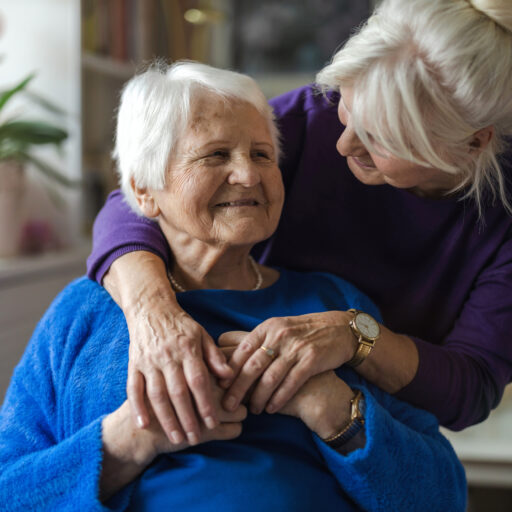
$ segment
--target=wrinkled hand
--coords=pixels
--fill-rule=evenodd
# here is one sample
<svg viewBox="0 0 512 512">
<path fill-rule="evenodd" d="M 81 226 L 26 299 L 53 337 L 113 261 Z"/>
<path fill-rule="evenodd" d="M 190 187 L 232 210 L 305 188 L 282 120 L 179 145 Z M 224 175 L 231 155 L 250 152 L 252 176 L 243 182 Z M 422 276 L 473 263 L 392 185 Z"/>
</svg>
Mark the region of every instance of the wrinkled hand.
<svg viewBox="0 0 512 512">
<path fill-rule="evenodd" d="M 102 481 L 103 493 L 109 494 L 121 487 L 141 472 L 160 454 L 179 451 L 190 447 L 190 443 L 186 439 L 177 445 L 170 442 L 149 402 L 145 403 L 149 412 L 149 423 L 146 429 L 135 429 L 132 422 L 129 402 L 125 401 L 119 408 L 104 418 L 102 424 L 102 434 L 103 450 L 105 455 L 102 470 Z M 230 412 L 225 411 L 220 405 L 224 391 L 214 383 L 212 378 L 211 386 L 217 415 L 220 423 L 213 429 L 208 429 L 202 426 L 198 438 L 198 444 L 214 440 L 226 440 L 238 437 L 242 430 L 242 421 L 247 417 L 247 409 L 241 405 L 236 411 Z"/>
<path fill-rule="evenodd" d="M 252 386 L 255 386 L 250 395 L 250 410 L 254 413 L 259 413 L 264 409 L 270 413 L 280 410 L 309 378 L 317 374 L 339 367 L 352 357 L 357 347 L 357 341 L 348 325 L 353 315 L 344 311 L 330 311 L 291 317 L 281 317 L 269 319 L 259 325 L 251 333 L 232 332 L 223 334 L 219 339 L 219 345 L 225 348 L 237 346 L 230 349 L 232 353 L 229 363 L 234 372 L 233 378 L 221 380 L 221 385 L 228 389 L 223 404 L 230 411 L 237 407 Z M 275 357 L 270 357 L 261 347 L 274 349 Z"/>
<path fill-rule="evenodd" d="M 214 440 L 227 440 L 236 438 L 241 434 L 242 428 L 242 421 L 246 419 L 247 415 L 247 410 L 245 406 L 241 405 L 234 411 L 231 412 L 225 411 L 221 404 L 224 392 L 211 378 L 210 381 L 215 408 L 215 414 L 218 419 L 218 423 L 216 427 L 211 430 L 201 425 L 199 436 L 196 444 L 202 443 Z M 160 423 L 155 414 L 150 414 L 150 423 L 146 430 L 152 437 L 152 443 L 154 450 L 154 457 L 160 454 L 178 451 L 190 447 L 191 443 L 186 440 L 177 445 L 170 442 Z"/>
<path fill-rule="evenodd" d="M 219 378 L 229 377 L 233 374 L 222 353 L 205 330 L 173 302 L 160 297 L 150 303 L 144 303 L 126 313 L 126 317 L 130 338 L 127 393 L 134 420 L 139 427 L 149 426 L 150 420 L 144 398 L 146 393 L 156 417 L 169 440 L 176 444 L 182 443 L 185 434 L 190 444 L 197 444 L 203 435 L 201 425 L 202 421 L 210 429 L 215 429 L 220 420 L 218 409 L 215 404 L 209 369 Z"/>
<path fill-rule="evenodd" d="M 314 432 L 324 439 L 340 431 L 350 420 L 350 401 L 354 394 L 353 390 L 341 379 L 337 377 L 333 370 L 316 375 L 308 380 L 288 402 L 277 412 L 299 418 Z"/>
</svg>

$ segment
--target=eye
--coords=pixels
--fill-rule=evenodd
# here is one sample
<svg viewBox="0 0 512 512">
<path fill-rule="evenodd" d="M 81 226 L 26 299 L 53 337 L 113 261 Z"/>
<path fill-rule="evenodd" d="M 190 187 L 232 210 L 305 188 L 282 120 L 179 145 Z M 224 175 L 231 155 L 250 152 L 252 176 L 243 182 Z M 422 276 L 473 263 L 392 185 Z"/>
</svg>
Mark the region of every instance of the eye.
<svg viewBox="0 0 512 512">
<path fill-rule="evenodd" d="M 271 157 L 268 151 L 262 150 L 257 150 L 252 153 L 254 159 L 259 160 L 269 160 L 272 158 Z"/>
<path fill-rule="evenodd" d="M 216 150 L 207 155 L 207 159 L 208 157 L 219 158 L 227 158 L 229 155 L 228 151 L 224 150 Z"/>
</svg>

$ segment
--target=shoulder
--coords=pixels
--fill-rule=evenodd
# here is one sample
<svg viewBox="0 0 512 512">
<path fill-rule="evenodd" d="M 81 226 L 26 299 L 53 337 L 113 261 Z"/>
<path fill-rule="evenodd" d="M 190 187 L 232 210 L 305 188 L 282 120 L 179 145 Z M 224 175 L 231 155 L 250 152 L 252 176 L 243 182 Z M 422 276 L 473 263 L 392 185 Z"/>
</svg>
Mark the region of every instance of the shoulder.
<svg viewBox="0 0 512 512">
<path fill-rule="evenodd" d="M 44 317 L 53 316 L 66 317 L 66 312 L 69 312 L 71 316 L 75 317 L 80 314 L 86 314 L 91 312 L 100 307 L 104 307 L 104 302 L 110 298 L 106 290 L 97 283 L 85 276 L 73 280 L 54 299 Z"/>
<path fill-rule="evenodd" d="M 336 93 L 332 93 L 327 97 L 320 92 L 313 83 L 290 91 L 274 98 L 269 101 L 278 119 L 287 116 L 307 116 L 324 113 L 337 114 L 337 105 L 339 97 Z"/>
<path fill-rule="evenodd" d="M 36 349 L 40 346 L 49 347 L 52 352 L 58 352 L 68 345 L 70 340 L 79 340 L 96 328 L 96 325 L 108 325 L 113 312 L 118 308 L 105 289 L 95 282 L 84 276 L 73 281 L 64 288 L 56 297 L 39 322 L 33 334 L 29 347 Z"/>
<path fill-rule="evenodd" d="M 288 270 L 282 270 L 281 273 L 289 289 L 311 294 L 319 297 L 328 309 L 333 309 L 344 310 L 352 308 L 362 310 L 372 315 L 379 321 L 381 321 L 381 316 L 377 306 L 373 303 L 371 299 L 351 283 L 331 273 L 323 272 L 300 272 Z"/>
</svg>

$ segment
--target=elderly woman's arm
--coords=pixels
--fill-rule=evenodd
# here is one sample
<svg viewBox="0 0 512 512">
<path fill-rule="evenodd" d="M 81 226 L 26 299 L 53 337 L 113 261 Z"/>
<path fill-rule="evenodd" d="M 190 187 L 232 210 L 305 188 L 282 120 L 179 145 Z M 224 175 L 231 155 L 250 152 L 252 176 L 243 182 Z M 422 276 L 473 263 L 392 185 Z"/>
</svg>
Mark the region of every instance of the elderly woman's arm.
<svg viewBox="0 0 512 512">
<path fill-rule="evenodd" d="M 38 325 L 13 376 L 0 413 L 0 501 L 5 511 L 122 510 L 128 505 L 129 491 L 125 486 L 142 471 L 157 453 L 177 450 L 188 445 L 171 445 L 152 415 L 148 430 L 133 429 L 127 402 L 123 403 L 126 356 L 126 339 L 119 332 L 117 320 L 120 313 L 101 288 L 87 279 L 81 279 L 70 285 L 59 295 Z M 240 431 L 240 421 L 247 415 L 244 407 L 231 416 L 219 407 L 222 390 L 214 386 L 214 399 L 221 424 L 213 430 L 202 429 L 198 442 L 235 437 Z M 101 504 L 100 489 L 103 500 L 119 491 L 106 508 Z"/>
<path fill-rule="evenodd" d="M 210 371 L 218 377 L 229 377 L 232 371 L 206 331 L 181 309 L 167 278 L 165 266 L 169 257 L 168 247 L 157 223 L 136 215 L 128 206 L 118 190 L 110 195 L 106 205 L 97 217 L 94 227 L 94 249 L 88 260 L 88 276 L 103 284 L 124 312 L 130 333 L 130 355 L 127 384 L 127 392 L 135 425 L 145 426 L 149 425 L 149 415 L 144 399 L 146 392 L 154 411 L 169 439 L 176 443 L 181 443 L 185 435 L 190 442 L 199 437 L 202 423 L 213 429 L 218 423 L 209 376 Z M 121 224 L 127 229 L 118 229 Z M 104 251 L 109 246 L 115 249 Z"/>
<path fill-rule="evenodd" d="M 102 425 L 103 458 L 99 486 L 100 500 L 105 502 L 141 474 L 158 454 L 176 452 L 191 447 L 187 441 L 177 444 L 170 443 L 155 415 L 150 413 L 150 425 L 145 429 L 139 429 L 135 428 L 131 419 L 129 403 L 125 401 L 117 410 L 104 418 Z M 198 444 L 214 440 L 230 440 L 239 436 L 242 429 L 241 421 L 245 419 L 247 411 L 242 405 L 235 413 L 228 413 L 220 408 L 220 401 L 222 394 L 222 390 L 214 385 L 214 399 L 217 406 L 220 423 L 215 429 L 201 428 Z"/>
<path fill-rule="evenodd" d="M 99 500 L 98 487 L 98 474 L 102 459 L 102 418 L 98 417 L 70 433 L 65 439 L 61 438 L 67 422 L 59 415 L 60 402 L 56 394 L 54 373 L 57 369 L 51 357 L 51 351 L 54 346 L 50 333 L 57 334 L 51 327 L 51 320 L 47 317 L 38 327 L 20 363 L 16 369 L 0 412 L 0 502 L 4 511 L 22 511 L 33 510 L 53 512 L 61 510 L 123 510 L 128 503 L 128 496 L 121 492 L 115 506 L 103 507 Z"/>
<path fill-rule="evenodd" d="M 368 386 L 353 373 L 341 370 L 339 377 L 332 370 L 318 375 L 308 381 L 280 412 L 300 418 L 315 434 L 314 439 L 329 469 L 344 490 L 362 510 L 383 511 L 438 510 L 465 511 L 467 490 L 464 470 L 448 441 L 440 434 L 437 421 L 434 416 L 397 400 L 374 386 Z M 337 451 L 329 447 L 322 439 L 342 429 L 350 420 L 350 400 L 356 389 L 361 389 L 365 398 L 363 436 L 363 447 L 347 452 L 343 446 Z"/>
</svg>

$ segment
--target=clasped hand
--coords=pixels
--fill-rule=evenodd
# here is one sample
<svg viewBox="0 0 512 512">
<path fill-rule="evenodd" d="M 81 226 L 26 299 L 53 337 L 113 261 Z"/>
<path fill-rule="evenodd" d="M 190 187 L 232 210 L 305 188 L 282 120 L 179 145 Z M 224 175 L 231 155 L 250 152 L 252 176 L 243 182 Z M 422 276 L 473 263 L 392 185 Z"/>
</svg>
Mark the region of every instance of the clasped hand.
<svg viewBox="0 0 512 512">
<path fill-rule="evenodd" d="M 136 314 L 127 317 L 131 341 L 130 346 L 127 393 L 133 417 L 139 427 L 148 427 L 150 418 L 144 399 L 146 395 L 157 419 L 169 440 L 175 444 L 182 443 L 185 435 L 192 445 L 201 437 L 202 424 L 213 430 L 220 422 L 214 402 L 210 374 L 220 379 L 221 386 L 226 390 L 223 405 L 227 411 L 234 411 L 245 397 L 250 395 L 249 404 L 252 413 L 275 412 L 281 409 L 312 376 L 338 367 L 351 358 L 355 350 L 355 339 L 348 326 L 351 315 L 341 310 L 290 317 L 272 318 L 263 322 L 250 333 L 230 332 L 221 336 L 218 343 L 231 354 L 228 367 L 225 357 L 205 330 L 183 311 L 167 303 L 165 310 L 153 303 L 152 308 L 145 309 L 144 315 Z M 272 349 L 277 356 L 271 359 L 266 351 L 261 350 L 262 346 Z"/>
<path fill-rule="evenodd" d="M 219 337 L 219 344 L 230 356 L 229 364 L 233 370 L 233 378 L 221 380 L 221 385 L 227 390 L 223 405 L 228 410 L 234 410 L 250 390 L 249 404 L 251 412 L 258 414 L 265 410 L 270 413 L 280 410 L 310 378 L 323 372 L 337 368 L 351 358 L 355 350 L 356 341 L 348 326 L 352 315 L 341 310 L 290 317 L 278 317 L 269 319 L 259 325 L 251 332 L 228 332 Z M 270 357 L 268 349 L 275 355 Z"/>
</svg>

